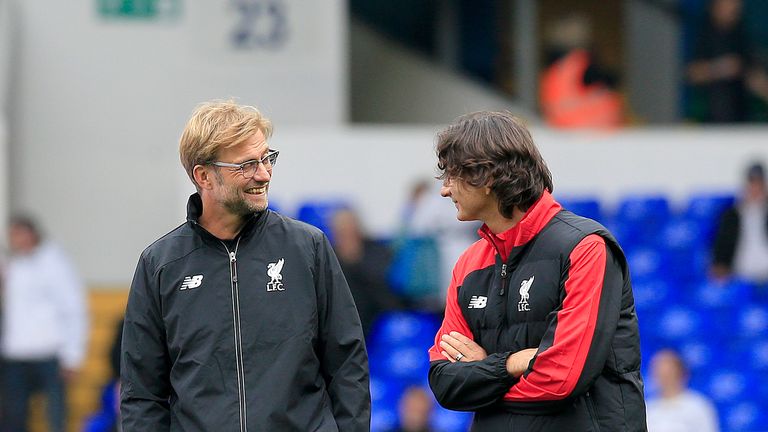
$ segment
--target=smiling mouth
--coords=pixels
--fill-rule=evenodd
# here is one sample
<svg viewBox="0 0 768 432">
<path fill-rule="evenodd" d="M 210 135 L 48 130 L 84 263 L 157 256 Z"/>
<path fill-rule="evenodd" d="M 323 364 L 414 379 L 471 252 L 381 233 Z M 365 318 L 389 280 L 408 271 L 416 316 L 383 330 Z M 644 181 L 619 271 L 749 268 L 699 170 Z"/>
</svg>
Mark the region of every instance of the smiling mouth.
<svg viewBox="0 0 768 432">
<path fill-rule="evenodd" d="M 265 193 L 267 188 L 267 187 L 266 183 L 265 185 L 254 187 L 247 189 L 245 189 L 245 193 L 253 195 L 259 195 Z"/>
</svg>

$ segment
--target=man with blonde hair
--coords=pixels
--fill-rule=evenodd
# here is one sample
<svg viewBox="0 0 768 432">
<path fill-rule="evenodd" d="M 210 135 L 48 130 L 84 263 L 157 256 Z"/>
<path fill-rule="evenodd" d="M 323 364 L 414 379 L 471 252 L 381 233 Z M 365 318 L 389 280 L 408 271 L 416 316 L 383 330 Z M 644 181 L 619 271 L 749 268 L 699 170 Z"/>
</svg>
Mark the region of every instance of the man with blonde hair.
<svg viewBox="0 0 768 432">
<path fill-rule="evenodd" d="M 189 198 L 187 221 L 149 246 L 140 257 L 129 296 L 122 343 L 121 408 L 123 431 L 369 431 L 370 407 L 368 365 L 360 322 L 350 291 L 327 239 L 320 230 L 268 210 L 267 192 L 279 152 L 268 146 L 273 126 L 257 109 L 228 101 L 203 103 L 192 115 L 180 140 L 181 161 L 198 192 Z"/>
</svg>

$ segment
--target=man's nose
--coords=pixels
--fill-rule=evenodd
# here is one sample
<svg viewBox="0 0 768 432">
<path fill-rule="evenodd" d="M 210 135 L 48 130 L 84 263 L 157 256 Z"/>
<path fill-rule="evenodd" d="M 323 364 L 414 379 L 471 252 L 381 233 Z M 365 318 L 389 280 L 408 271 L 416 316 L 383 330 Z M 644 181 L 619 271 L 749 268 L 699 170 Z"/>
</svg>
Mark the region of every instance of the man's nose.
<svg viewBox="0 0 768 432">
<path fill-rule="evenodd" d="M 441 186 L 440 193 L 442 197 L 449 197 L 450 195 L 450 187 L 445 184 L 447 183 L 445 183 Z"/>
<path fill-rule="evenodd" d="M 265 164 L 263 162 L 259 162 L 254 173 L 252 177 L 257 180 L 267 180 L 271 179 L 271 171 L 267 169 Z"/>
</svg>

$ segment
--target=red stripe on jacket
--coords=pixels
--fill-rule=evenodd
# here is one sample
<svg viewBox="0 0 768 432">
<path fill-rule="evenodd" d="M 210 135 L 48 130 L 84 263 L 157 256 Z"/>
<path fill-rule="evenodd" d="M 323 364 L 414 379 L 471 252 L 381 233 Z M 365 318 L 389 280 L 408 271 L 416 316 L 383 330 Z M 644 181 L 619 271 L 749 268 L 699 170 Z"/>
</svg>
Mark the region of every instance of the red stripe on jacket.
<svg viewBox="0 0 768 432">
<path fill-rule="evenodd" d="M 566 295 L 561 309 L 557 314 L 557 325 L 552 346 L 542 352 L 538 353 L 531 372 L 512 387 L 503 398 L 508 401 L 538 401 L 563 399 L 571 394 L 583 370 L 595 331 L 607 259 L 605 240 L 594 233 L 584 238 L 574 249 L 570 255 L 571 264 L 568 279 L 565 284 Z"/>
</svg>

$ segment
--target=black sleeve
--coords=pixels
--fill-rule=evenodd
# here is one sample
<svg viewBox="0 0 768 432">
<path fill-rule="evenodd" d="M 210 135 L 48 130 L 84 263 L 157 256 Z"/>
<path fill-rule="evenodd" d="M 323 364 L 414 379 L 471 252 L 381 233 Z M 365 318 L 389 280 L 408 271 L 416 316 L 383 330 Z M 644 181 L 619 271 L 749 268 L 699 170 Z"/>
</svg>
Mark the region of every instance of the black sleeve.
<svg viewBox="0 0 768 432">
<path fill-rule="evenodd" d="M 159 301 L 159 291 L 148 272 L 143 255 L 138 264 L 130 290 L 124 323 L 122 342 L 121 373 L 121 411 L 122 431 L 170 431 L 170 408 L 169 404 L 170 388 L 170 361 L 166 346 L 165 331 Z"/>
<path fill-rule="evenodd" d="M 324 235 L 316 247 L 316 284 L 318 297 L 319 331 L 320 346 L 318 354 L 336 422 L 340 432 L 370 431 L 371 404 L 368 362 L 362 329 L 356 308 L 352 296 L 337 259 Z"/>
<path fill-rule="evenodd" d="M 720 219 L 720 223 L 718 227 L 713 246 L 712 254 L 713 258 L 713 264 L 726 266 L 730 269 L 732 266 L 739 234 L 739 220 L 738 213 L 734 207 L 724 212 Z"/>
<path fill-rule="evenodd" d="M 460 411 L 474 411 L 488 406 L 498 402 L 517 380 L 517 379 L 509 375 L 506 369 L 506 361 L 511 352 L 491 354 L 481 361 L 452 363 L 446 360 L 432 361 L 430 365 L 429 376 L 430 386 L 438 401 L 445 408 Z"/>
</svg>

